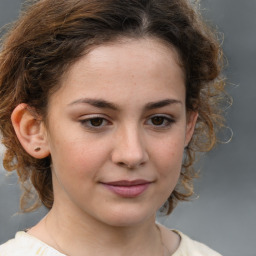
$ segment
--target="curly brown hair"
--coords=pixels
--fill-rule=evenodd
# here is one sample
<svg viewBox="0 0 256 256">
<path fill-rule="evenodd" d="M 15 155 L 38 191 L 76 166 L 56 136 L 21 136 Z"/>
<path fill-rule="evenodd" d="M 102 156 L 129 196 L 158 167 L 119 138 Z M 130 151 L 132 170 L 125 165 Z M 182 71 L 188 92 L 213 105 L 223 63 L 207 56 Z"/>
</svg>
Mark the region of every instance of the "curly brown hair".
<svg viewBox="0 0 256 256">
<path fill-rule="evenodd" d="M 29 155 L 22 147 L 15 133 L 10 117 L 15 107 L 21 103 L 26 103 L 33 109 L 46 121 L 48 97 L 59 88 L 61 78 L 70 66 L 93 47 L 125 37 L 134 38 L 150 37 L 159 39 L 177 50 L 185 72 L 186 81 L 186 105 L 187 111 L 197 111 L 199 115 L 193 137 L 186 149 L 179 183 L 168 199 L 169 204 L 166 212 L 170 213 L 178 201 L 188 199 L 193 193 L 193 186 L 192 181 L 196 174 L 191 166 L 195 160 L 195 153 L 209 151 L 217 142 L 216 134 L 219 128 L 223 126 L 223 115 L 221 102 L 224 91 L 224 82 L 220 75 L 222 67 L 222 51 L 215 32 L 205 24 L 196 8 L 187 0 L 42 0 L 28 5 L 3 41 L 0 56 L 0 128 L 2 135 L 2 141 L 6 148 L 5 156 L 3 160 L 4 168 L 8 171 L 16 170 L 25 192 L 21 198 L 21 209 L 26 212 L 36 208 L 42 203 L 50 210 L 54 202 L 51 173 L 51 158 L 36 159 Z M 31 198 L 33 194 L 38 194 L 39 198 L 33 199 L 31 204 Z M 38 193 L 33 192 L 34 187 Z"/>
</svg>

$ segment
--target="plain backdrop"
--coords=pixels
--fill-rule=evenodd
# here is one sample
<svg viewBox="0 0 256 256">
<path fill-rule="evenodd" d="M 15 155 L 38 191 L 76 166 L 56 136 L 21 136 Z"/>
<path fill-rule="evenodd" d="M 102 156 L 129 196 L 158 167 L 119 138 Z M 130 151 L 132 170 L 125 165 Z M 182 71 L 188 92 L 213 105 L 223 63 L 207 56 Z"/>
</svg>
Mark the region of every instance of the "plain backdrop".
<svg viewBox="0 0 256 256">
<path fill-rule="evenodd" d="M 202 15 L 216 28 L 221 32 L 220 38 L 224 38 L 223 47 L 228 63 L 225 73 L 227 77 L 228 91 L 233 98 L 234 102 L 231 108 L 227 112 L 226 116 L 228 125 L 232 128 L 234 134 L 231 142 L 227 144 L 221 144 L 209 154 L 204 155 L 198 165 L 201 170 L 201 178 L 196 181 L 196 192 L 199 198 L 187 203 L 181 203 L 168 218 L 159 217 L 159 221 L 169 227 L 178 229 L 195 239 L 205 243 L 226 256 L 256 256 L 256 170 L 255 166 L 256 154 L 256 117 L 255 113 L 256 107 L 256 0 L 201 0 Z M 29 227 L 34 224 L 45 214 L 46 210 L 42 208 L 35 212 L 28 214 L 18 214 L 19 208 L 19 198 L 20 192 L 15 175 L 6 177 L 2 167 L 0 173 L 0 244 L 14 236 L 16 231 Z M 22 0 L 0 0 L 0 27 L 12 21 L 18 16 Z"/>
</svg>

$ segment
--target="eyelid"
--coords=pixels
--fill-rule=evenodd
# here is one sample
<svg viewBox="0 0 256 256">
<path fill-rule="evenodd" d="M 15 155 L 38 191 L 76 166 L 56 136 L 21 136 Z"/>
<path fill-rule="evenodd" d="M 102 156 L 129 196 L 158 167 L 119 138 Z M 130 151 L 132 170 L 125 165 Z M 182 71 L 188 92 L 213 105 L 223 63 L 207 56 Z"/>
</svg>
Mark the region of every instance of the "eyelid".
<svg viewBox="0 0 256 256">
<path fill-rule="evenodd" d="M 102 114 L 88 114 L 84 115 L 81 115 L 79 118 L 79 120 L 85 120 L 92 119 L 96 118 L 109 119 L 106 115 Z"/>
<path fill-rule="evenodd" d="M 153 114 L 148 116 L 147 119 L 149 119 L 155 117 L 161 117 L 172 120 L 173 120 L 174 122 L 175 118 L 173 115 L 169 114 L 160 113 L 158 114 Z"/>
<path fill-rule="evenodd" d="M 111 124 L 111 122 L 108 117 L 104 116 L 106 115 L 98 114 L 90 114 L 88 115 L 84 115 L 80 117 L 78 121 L 86 128 L 92 130 L 98 130 L 103 129 L 110 124 Z M 102 122 L 107 122 L 107 124 L 98 126 L 88 125 L 85 124 L 90 121 L 94 119 L 101 119 L 104 121 Z"/>
<path fill-rule="evenodd" d="M 146 123 L 147 122 L 153 118 L 156 117 L 161 117 L 165 119 L 165 123 L 167 120 L 167 124 L 158 125 L 150 124 L 146 124 L 151 126 L 155 129 L 162 129 L 170 127 L 173 123 L 175 123 L 176 120 L 175 119 L 172 115 L 168 114 L 154 114 L 147 117 L 149 118 L 146 119 Z"/>
</svg>

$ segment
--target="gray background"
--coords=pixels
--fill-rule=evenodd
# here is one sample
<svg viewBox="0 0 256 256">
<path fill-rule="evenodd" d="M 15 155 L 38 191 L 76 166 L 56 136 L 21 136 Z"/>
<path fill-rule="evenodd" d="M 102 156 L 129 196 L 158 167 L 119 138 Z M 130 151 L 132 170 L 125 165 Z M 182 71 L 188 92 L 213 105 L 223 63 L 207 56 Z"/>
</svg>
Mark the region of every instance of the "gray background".
<svg viewBox="0 0 256 256">
<path fill-rule="evenodd" d="M 188 203 L 181 203 L 170 217 L 166 218 L 159 217 L 160 221 L 169 227 L 179 229 L 190 236 L 207 244 L 224 255 L 229 256 L 256 256 L 256 169 L 255 165 L 256 153 L 256 118 L 255 114 L 256 102 L 256 0 L 202 0 L 201 8 L 205 17 L 224 34 L 224 51 L 229 63 L 225 71 L 228 78 L 228 90 L 234 100 L 233 106 L 228 110 L 227 117 L 228 125 L 232 128 L 234 133 L 233 140 L 228 144 L 222 144 L 210 153 L 203 156 L 199 164 L 201 171 L 201 179 L 196 181 L 196 191 L 200 198 Z M 37 222 L 45 213 L 44 209 L 28 214 L 16 214 L 19 210 L 19 190 L 15 176 L 5 176 L 4 171 L 0 169 L 0 243 L 14 236 L 15 232 L 30 226 Z M 22 0 L 0 0 L 0 27 L 17 17 Z"/>
</svg>

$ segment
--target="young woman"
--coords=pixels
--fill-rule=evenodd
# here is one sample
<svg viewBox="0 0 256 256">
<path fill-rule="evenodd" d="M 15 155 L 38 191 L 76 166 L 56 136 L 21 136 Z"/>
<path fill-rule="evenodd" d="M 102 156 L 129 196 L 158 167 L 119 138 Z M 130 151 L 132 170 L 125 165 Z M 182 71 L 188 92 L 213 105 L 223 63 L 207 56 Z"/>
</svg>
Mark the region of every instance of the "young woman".
<svg viewBox="0 0 256 256">
<path fill-rule="evenodd" d="M 178 201 L 188 199 L 193 193 L 192 180 L 195 175 L 191 167 L 197 151 L 209 151 L 216 143 L 216 132 L 222 125 L 220 102 L 225 85 L 220 77 L 221 63 L 221 50 L 214 34 L 204 24 L 194 7 L 185 0 L 41 0 L 33 3 L 22 15 L 7 36 L 2 46 L 0 68 L 0 126 L 6 151 L 3 162 L 7 171 L 16 170 L 25 191 L 21 200 L 21 206 L 24 211 L 34 210 L 42 202 L 50 211 L 39 223 L 25 231 L 18 232 L 15 238 L 0 246 L 0 256 L 61 255 L 79 256 L 94 255 L 147 255 L 151 256 L 168 255 L 182 256 L 219 255 L 205 245 L 192 240 L 180 232 L 168 229 L 155 223 L 156 212 L 164 205 L 168 214 L 173 210 Z M 37 191 L 38 200 L 31 202 L 32 187 Z"/>
</svg>

